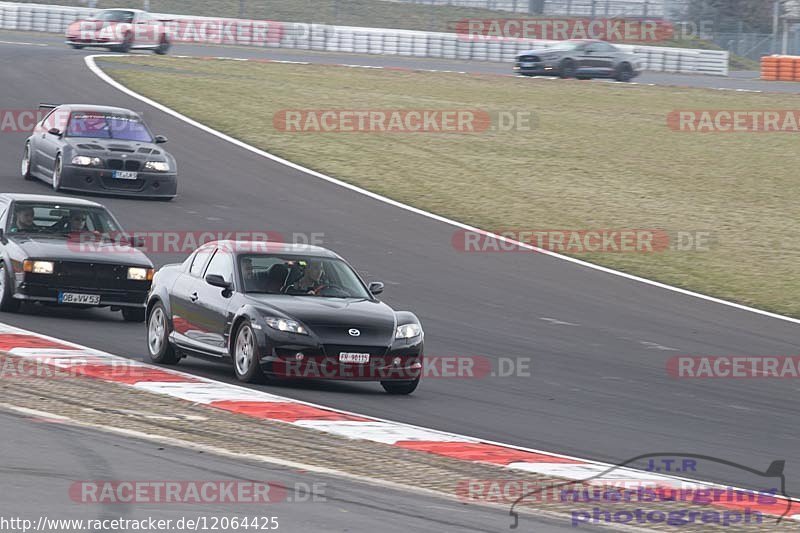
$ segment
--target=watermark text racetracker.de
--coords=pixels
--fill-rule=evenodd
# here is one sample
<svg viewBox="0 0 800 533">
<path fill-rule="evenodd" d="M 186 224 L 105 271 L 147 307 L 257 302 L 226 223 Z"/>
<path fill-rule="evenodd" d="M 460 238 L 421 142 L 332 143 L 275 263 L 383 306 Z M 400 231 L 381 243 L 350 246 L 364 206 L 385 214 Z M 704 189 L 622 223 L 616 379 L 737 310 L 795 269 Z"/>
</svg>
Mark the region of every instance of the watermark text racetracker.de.
<svg viewBox="0 0 800 533">
<path fill-rule="evenodd" d="M 667 359 L 667 372 L 671 377 L 681 379 L 773 379 L 800 378 L 800 355 L 734 355 L 702 356 L 680 355 Z"/>
<path fill-rule="evenodd" d="M 478 109 L 283 109 L 273 115 L 273 126 L 276 131 L 287 133 L 364 133 L 375 134 L 398 133 L 458 134 L 473 134 L 532 131 L 537 126 L 537 117 L 532 111 L 520 110 L 489 111 Z"/>
<path fill-rule="evenodd" d="M 539 252 L 543 251 L 573 254 L 598 253 L 654 253 L 676 251 L 709 251 L 713 243 L 713 233 L 708 231 L 669 231 L 662 229 L 547 229 L 543 228 L 521 229 L 511 229 L 506 228 L 490 231 L 456 230 L 452 238 L 452 245 L 455 250 L 462 252 Z"/>
<path fill-rule="evenodd" d="M 219 245 L 231 253 L 268 253 L 283 245 L 291 244 L 311 246 L 323 246 L 325 242 L 325 234 L 321 232 L 304 233 L 300 232 L 285 233 L 268 230 L 245 231 L 205 230 L 186 231 L 180 230 L 145 230 L 143 231 L 115 231 L 104 233 L 89 231 L 72 232 L 68 236 L 67 245 L 70 250 L 79 253 L 100 253 L 117 254 L 134 253 L 136 249 L 149 254 L 189 254 L 201 246 L 213 241 L 231 241 L 228 243 Z"/>
<path fill-rule="evenodd" d="M 667 114 L 667 126 L 674 131 L 696 133 L 795 133 L 800 132 L 800 110 L 792 109 L 771 110 L 759 109 L 741 109 L 737 110 L 713 109 L 688 109 L 686 110 L 674 110 Z"/>
</svg>

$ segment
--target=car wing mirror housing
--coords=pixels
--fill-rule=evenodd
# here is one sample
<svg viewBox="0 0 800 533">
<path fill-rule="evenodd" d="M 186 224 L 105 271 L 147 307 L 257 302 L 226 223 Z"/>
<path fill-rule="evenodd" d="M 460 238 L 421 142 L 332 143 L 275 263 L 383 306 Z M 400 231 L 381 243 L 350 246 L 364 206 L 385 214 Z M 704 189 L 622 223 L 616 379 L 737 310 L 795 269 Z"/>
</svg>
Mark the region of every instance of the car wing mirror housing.
<svg viewBox="0 0 800 533">
<path fill-rule="evenodd" d="M 167 143 L 168 141 L 167 137 L 166 137 L 162 135 L 156 135 L 155 138 L 155 142 L 156 144 L 160 144 Z"/>
<path fill-rule="evenodd" d="M 208 284 L 217 287 L 227 290 L 230 290 L 232 287 L 232 283 L 225 280 L 221 275 L 215 274 L 208 274 L 205 279 Z"/>
<path fill-rule="evenodd" d="M 49 129 L 48 132 L 48 133 L 56 136 L 61 137 L 62 133 L 58 128 L 52 127 L 54 128 Z"/>
<path fill-rule="evenodd" d="M 371 282 L 369 285 L 369 290 L 371 294 L 376 295 L 381 294 L 384 290 L 384 283 L 382 282 Z"/>
</svg>

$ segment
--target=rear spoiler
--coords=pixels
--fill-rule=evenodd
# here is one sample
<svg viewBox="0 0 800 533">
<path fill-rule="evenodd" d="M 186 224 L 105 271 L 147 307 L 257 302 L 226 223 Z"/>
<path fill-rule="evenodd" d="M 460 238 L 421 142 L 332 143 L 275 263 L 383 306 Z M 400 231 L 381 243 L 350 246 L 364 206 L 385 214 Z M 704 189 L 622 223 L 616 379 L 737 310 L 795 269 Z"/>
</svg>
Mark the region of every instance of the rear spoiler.
<svg viewBox="0 0 800 533">
<path fill-rule="evenodd" d="M 43 109 L 54 109 L 60 105 L 58 104 L 40 103 L 38 106 L 38 108 Z"/>
</svg>

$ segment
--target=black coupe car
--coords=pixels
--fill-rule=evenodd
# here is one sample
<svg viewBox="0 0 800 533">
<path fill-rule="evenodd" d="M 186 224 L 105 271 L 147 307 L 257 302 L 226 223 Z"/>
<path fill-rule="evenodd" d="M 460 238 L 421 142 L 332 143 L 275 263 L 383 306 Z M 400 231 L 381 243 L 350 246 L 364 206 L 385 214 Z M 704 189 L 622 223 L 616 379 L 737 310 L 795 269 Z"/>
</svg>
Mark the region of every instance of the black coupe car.
<svg viewBox="0 0 800 533">
<path fill-rule="evenodd" d="M 21 167 L 23 177 L 30 180 L 36 178 L 52 184 L 53 190 L 68 190 L 171 200 L 177 193 L 177 167 L 174 157 L 158 145 L 168 142 L 164 136 L 154 136 L 138 114 L 123 108 L 70 104 L 57 106 L 42 103 L 41 107 L 52 109 L 35 127 L 33 133 L 26 141 Z"/>
<path fill-rule="evenodd" d="M 415 390 L 422 374 L 423 356 L 423 332 L 418 318 L 410 312 L 395 311 L 374 297 L 384 289 L 381 282 L 366 284 L 349 264 L 332 251 L 313 246 L 236 241 L 214 241 L 199 248 L 181 264 L 166 265 L 156 273 L 147 302 L 147 344 L 151 359 L 156 363 L 173 364 L 188 355 L 232 360 L 237 379 L 248 382 L 261 382 L 268 378 L 307 378 L 379 381 L 388 393 L 409 394 Z"/>
<path fill-rule="evenodd" d="M 79 199 L 25 194 L 0 194 L 0 311 L 17 311 L 22 301 L 37 302 L 50 305 L 78 307 L 110 307 L 114 310 L 121 310 L 125 321 L 143 322 L 145 317 L 145 301 L 154 273 L 153 263 L 142 252 L 121 238 L 112 240 L 111 235 L 124 235 L 118 222 L 106 208 L 97 203 Z"/>
<path fill-rule="evenodd" d="M 639 56 L 626 52 L 607 42 L 587 39 L 576 39 L 560 42 L 549 48 L 529 50 L 517 56 L 513 69 L 519 74 L 532 75 L 559 76 L 563 78 L 571 78 L 586 79 L 599 77 L 616 79 L 617 81 L 628 82 L 641 73 Z"/>
</svg>

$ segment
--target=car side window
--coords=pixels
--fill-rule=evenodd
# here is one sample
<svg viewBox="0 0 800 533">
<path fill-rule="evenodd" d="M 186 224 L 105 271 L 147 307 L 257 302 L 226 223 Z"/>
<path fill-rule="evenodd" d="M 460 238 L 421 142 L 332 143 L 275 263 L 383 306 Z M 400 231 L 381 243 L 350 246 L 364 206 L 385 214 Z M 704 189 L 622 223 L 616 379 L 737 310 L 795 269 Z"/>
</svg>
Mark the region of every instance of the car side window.
<svg viewBox="0 0 800 533">
<path fill-rule="evenodd" d="M 233 262 L 230 254 L 221 250 L 217 250 L 217 251 L 212 258 L 206 270 L 205 277 L 213 274 L 221 276 L 226 281 L 231 282 L 233 279 Z"/>
<path fill-rule="evenodd" d="M 598 49 L 599 52 L 608 53 L 616 52 L 617 50 L 614 46 L 607 43 L 597 43 Z"/>
<path fill-rule="evenodd" d="M 197 250 L 192 259 L 189 274 L 195 277 L 201 277 L 207 262 L 214 248 L 202 248 Z"/>
</svg>

